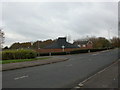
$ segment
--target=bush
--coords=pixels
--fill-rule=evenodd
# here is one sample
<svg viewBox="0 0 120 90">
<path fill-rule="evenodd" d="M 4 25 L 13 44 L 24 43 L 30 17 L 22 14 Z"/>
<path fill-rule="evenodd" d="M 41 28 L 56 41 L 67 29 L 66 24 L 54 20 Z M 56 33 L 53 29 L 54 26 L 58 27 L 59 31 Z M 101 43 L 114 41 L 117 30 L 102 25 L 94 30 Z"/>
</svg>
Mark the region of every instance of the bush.
<svg viewBox="0 0 120 90">
<path fill-rule="evenodd" d="M 27 50 L 21 49 L 23 50 L 20 49 L 18 50 L 6 50 L 2 52 L 2 59 L 4 60 L 17 59 L 26 59 L 35 58 L 36 56 L 36 52 L 32 50 Z"/>
<path fill-rule="evenodd" d="M 66 55 L 66 52 L 52 52 L 51 55 Z"/>
<path fill-rule="evenodd" d="M 49 53 L 39 53 L 39 56 L 49 56 Z"/>
<path fill-rule="evenodd" d="M 90 49 L 90 52 L 95 52 L 100 51 L 107 50 L 107 48 L 103 48 L 101 49 Z"/>
</svg>

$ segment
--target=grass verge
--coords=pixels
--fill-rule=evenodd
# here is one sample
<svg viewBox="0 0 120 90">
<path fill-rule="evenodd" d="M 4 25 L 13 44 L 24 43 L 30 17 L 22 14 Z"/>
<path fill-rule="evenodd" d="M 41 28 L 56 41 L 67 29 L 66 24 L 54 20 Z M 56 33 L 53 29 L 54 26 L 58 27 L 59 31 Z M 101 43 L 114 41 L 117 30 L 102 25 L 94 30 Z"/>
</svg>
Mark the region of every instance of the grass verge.
<svg viewBox="0 0 120 90">
<path fill-rule="evenodd" d="M 52 58 L 50 57 L 42 57 L 44 58 L 39 58 L 27 59 L 20 59 L 8 60 L 2 60 L 4 61 L 0 60 L 0 64 L 15 63 L 20 62 L 31 61 L 38 60 L 42 60 Z"/>
</svg>

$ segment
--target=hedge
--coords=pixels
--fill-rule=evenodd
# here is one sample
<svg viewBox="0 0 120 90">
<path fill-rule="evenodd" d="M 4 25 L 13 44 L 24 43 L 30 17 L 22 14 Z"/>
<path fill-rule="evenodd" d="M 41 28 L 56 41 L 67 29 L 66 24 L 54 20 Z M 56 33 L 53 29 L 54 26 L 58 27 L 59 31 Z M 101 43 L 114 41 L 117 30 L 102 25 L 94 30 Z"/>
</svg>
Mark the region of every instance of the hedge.
<svg viewBox="0 0 120 90">
<path fill-rule="evenodd" d="M 51 55 L 66 55 L 68 53 L 64 52 L 52 52 Z"/>
<path fill-rule="evenodd" d="M 64 52 L 53 52 L 49 53 L 39 53 L 39 56 L 44 56 L 57 55 L 66 55 L 68 53 Z"/>
<path fill-rule="evenodd" d="M 56 55 L 62 55 L 73 54 L 86 53 L 90 52 L 94 52 L 106 50 L 109 48 L 103 48 L 101 49 L 85 49 L 75 50 L 67 52 L 58 52 L 44 53 L 39 53 L 39 56 L 43 56 Z M 108 49 L 112 49 L 114 48 L 110 48 Z"/>
<path fill-rule="evenodd" d="M 80 50 L 76 50 L 69 52 L 72 54 L 83 53 L 87 53 L 89 49 L 82 49 Z"/>
<path fill-rule="evenodd" d="M 28 59 L 35 58 L 37 55 L 35 51 L 31 50 L 20 49 L 18 50 L 6 50 L 2 52 L 2 60 L 6 60 L 15 59 Z"/>
<path fill-rule="evenodd" d="M 38 57 L 39 56 L 49 56 L 49 53 L 39 53 Z"/>
</svg>

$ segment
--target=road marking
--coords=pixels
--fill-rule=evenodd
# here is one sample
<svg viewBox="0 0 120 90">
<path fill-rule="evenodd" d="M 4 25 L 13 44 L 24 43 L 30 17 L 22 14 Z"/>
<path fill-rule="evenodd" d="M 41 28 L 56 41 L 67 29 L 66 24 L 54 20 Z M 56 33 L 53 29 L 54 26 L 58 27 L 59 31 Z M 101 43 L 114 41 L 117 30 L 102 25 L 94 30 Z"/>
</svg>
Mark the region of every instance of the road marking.
<svg viewBox="0 0 120 90">
<path fill-rule="evenodd" d="M 73 88 L 81 88 L 77 86 L 75 87 Z"/>
<path fill-rule="evenodd" d="M 14 78 L 14 80 L 22 79 L 23 78 L 27 78 L 29 76 L 27 75 L 25 76 L 23 76 Z"/>
<path fill-rule="evenodd" d="M 99 74 L 108 69 L 114 65 L 119 62 L 119 60 L 113 63 L 109 66 L 100 71 L 93 75 L 83 81 L 78 84 L 82 84 L 81 83 L 83 84 L 95 76 Z"/>
<path fill-rule="evenodd" d="M 81 87 L 83 87 L 84 84 L 81 83 L 77 84 Z"/>
<path fill-rule="evenodd" d="M 96 54 L 91 54 L 94 55 L 98 55 Z"/>
<path fill-rule="evenodd" d="M 108 52 L 106 51 L 100 51 L 103 52 Z"/>
</svg>

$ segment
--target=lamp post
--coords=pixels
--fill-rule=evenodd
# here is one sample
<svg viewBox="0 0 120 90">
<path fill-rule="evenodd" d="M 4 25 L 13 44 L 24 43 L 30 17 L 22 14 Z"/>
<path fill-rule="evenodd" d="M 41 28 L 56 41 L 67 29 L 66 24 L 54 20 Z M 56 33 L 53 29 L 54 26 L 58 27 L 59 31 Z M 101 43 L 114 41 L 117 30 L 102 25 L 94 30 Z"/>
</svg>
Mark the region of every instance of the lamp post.
<svg viewBox="0 0 120 90">
<path fill-rule="evenodd" d="M 62 46 L 62 50 L 64 53 L 64 50 L 65 46 L 63 44 Z"/>
<path fill-rule="evenodd" d="M 30 48 L 33 49 L 33 43 L 35 42 L 31 41 L 30 44 Z"/>
<path fill-rule="evenodd" d="M 39 40 L 38 42 L 38 57 L 39 55 Z"/>
<path fill-rule="evenodd" d="M 5 40 L 4 33 L 0 28 L 0 50 L 2 50 L 3 46 L 2 44 L 4 43 L 4 38 Z"/>
<path fill-rule="evenodd" d="M 31 45 L 32 47 L 33 43 L 31 40 Z"/>
<path fill-rule="evenodd" d="M 108 37 L 109 43 L 108 50 L 111 46 L 110 42 L 111 44 L 111 42 L 110 38 L 111 40 L 110 34 L 110 30 L 113 28 L 109 28 L 111 29 L 108 29 Z"/>
</svg>

